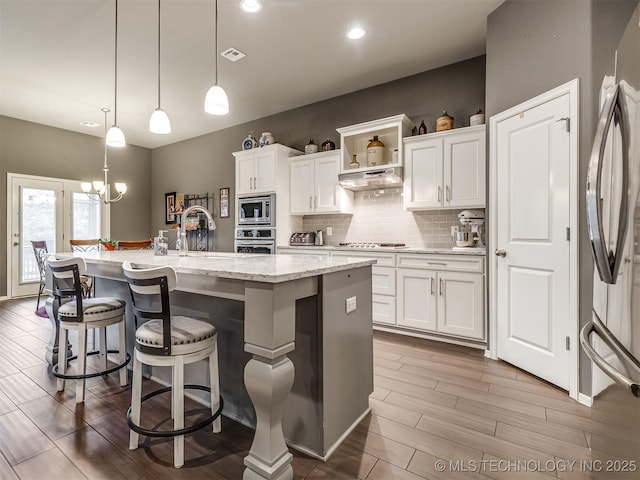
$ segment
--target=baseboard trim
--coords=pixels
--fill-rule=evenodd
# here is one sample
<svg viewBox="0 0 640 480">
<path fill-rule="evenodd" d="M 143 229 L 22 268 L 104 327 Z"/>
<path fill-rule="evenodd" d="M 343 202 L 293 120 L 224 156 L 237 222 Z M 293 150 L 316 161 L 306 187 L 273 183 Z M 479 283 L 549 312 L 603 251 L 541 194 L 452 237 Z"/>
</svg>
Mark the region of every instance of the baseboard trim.
<svg viewBox="0 0 640 480">
<path fill-rule="evenodd" d="M 578 402 L 586 406 L 591 407 L 593 403 L 593 401 L 592 397 L 582 393 L 578 393 Z"/>
</svg>

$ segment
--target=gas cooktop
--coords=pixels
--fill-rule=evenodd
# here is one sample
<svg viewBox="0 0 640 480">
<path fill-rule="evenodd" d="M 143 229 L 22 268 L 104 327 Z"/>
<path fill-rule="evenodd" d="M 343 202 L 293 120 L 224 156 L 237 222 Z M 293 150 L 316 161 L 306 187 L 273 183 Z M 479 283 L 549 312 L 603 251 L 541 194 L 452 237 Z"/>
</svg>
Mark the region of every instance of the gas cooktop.
<svg viewBox="0 0 640 480">
<path fill-rule="evenodd" d="M 406 245 L 403 243 L 398 243 L 376 242 L 345 242 L 343 243 L 339 243 L 339 246 L 343 247 L 356 248 L 368 249 L 377 248 L 384 248 L 382 247 L 391 248 L 406 248 Z"/>
</svg>

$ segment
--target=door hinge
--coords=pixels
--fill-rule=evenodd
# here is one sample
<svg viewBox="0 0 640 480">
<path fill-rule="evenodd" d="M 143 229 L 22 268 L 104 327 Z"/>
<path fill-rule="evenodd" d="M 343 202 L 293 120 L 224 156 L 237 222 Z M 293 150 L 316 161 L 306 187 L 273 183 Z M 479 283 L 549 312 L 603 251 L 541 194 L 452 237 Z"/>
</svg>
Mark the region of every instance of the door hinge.
<svg viewBox="0 0 640 480">
<path fill-rule="evenodd" d="M 566 227 L 566 240 L 569 241 L 570 241 L 570 236 L 571 238 L 570 231 L 570 227 Z"/>
<path fill-rule="evenodd" d="M 563 129 L 566 132 L 570 132 L 570 118 L 566 117 L 562 117 L 556 121 L 556 123 L 563 122 L 564 122 L 564 128 L 561 126 L 559 126 L 559 129 Z"/>
<path fill-rule="evenodd" d="M 570 351 L 570 338 L 568 335 L 566 338 L 566 350 Z"/>
</svg>

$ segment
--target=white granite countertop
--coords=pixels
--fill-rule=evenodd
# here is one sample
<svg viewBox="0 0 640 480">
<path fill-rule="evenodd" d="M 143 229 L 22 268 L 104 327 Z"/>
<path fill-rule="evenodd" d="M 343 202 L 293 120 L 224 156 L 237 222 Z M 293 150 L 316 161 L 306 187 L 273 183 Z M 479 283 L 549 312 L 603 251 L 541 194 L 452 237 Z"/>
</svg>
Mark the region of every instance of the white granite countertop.
<svg viewBox="0 0 640 480">
<path fill-rule="evenodd" d="M 318 249 L 318 251 L 344 251 L 366 253 L 406 253 L 429 254 L 464 255 L 473 255 L 486 256 L 486 248 L 465 247 L 453 248 L 426 248 L 404 247 L 386 247 L 360 248 L 340 246 L 326 246 L 303 245 L 299 246 L 280 246 L 276 248 L 280 251 L 289 249 L 294 250 L 313 250 Z"/>
<path fill-rule="evenodd" d="M 60 257 L 77 256 L 83 257 L 88 263 L 112 265 L 119 265 L 127 260 L 143 267 L 172 266 L 179 273 L 272 283 L 277 283 L 351 269 L 374 264 L 376 260 L 363 258 L 359 259 L 339 257 L 335 258 L 311 255 L 261 254 L 246 254 L 226 252 L 191 252 L 185 257 L 179 257 L 176 251 L 170 251 L 168 256 L 155 256 L 152 250 L 126 250 L 121 251 L 79 252 L 73 253 L 67 252 L 55 254 Z"/>
</svg>

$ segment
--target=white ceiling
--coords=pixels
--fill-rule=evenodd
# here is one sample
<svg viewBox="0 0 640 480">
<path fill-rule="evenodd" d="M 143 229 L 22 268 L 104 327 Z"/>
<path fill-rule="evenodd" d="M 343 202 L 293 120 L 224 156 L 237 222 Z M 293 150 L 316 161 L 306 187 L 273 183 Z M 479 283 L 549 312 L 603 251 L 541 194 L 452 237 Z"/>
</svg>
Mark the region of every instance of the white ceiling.
<svg viewBox="0 0 640 480">
<path fill-rule="evenodd" d="M 170 117 L 173 131 L 168 135 L 155 135 L 148 132 L 148 118 L 157 105 L 157 0 L 120 0 L 118 27 L 118 122 L 130 144 L 155 148 L 287 110 L 467 59 L 485 53 L 486 17 L 504 0 L 263 0 L 263 11 L 251 15 L 239 9 L 239 0 L 219 0 L 219 52 L 232 46 L 248 55 L 235 64 L 219 56 L 219 81 L 229 96 L 231 114 L 221 117 L 208 116 L 203 109 L 205 92 L 214 83 L 214 0 L 162 0 L 162 107 Z M 0 114 L 96 136 L 104 136 L 102 107 L 114 108 L 114 0 L 0 0 Z M 364 26 L 369 33 L 361 40 L 348 40 L 344 33 L 356 22 Z M 101 125 L 94 129 L 79 125 L 88 120 Z M 112 113 L 107 123 L 113 123 Z"/>
</svg>

